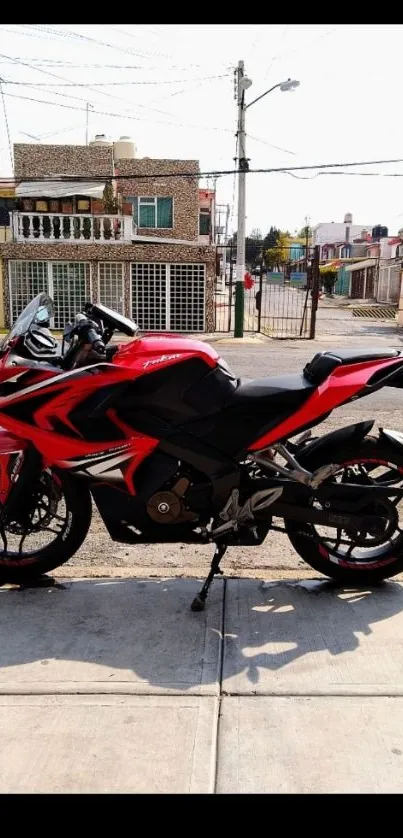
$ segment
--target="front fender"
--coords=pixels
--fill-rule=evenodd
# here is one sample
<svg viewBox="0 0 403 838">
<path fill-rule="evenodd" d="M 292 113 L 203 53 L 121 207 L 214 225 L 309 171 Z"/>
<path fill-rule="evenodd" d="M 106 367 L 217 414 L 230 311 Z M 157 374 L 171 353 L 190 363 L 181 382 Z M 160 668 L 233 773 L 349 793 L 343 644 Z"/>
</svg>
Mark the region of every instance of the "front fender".
<svg viewBox="0 0 403 838">
<path fill-rule="evenodd" d="M 329 463 L 333 452 L 346 444 L 357 443 L 361 441 L 371 430 L 374 424 L 374 420 L 367 420 L 335 431 L 325 435 L 326 436 L 316 438 L 308 444 L 304 443 L 300 452 L 298 449 L 294 452 L 299 464 L 303 466 L 308 459 L 311 459 L 312 455 L 316 455 L 320 452 L 322 456 L 327 449 L 329 453 Z M 403 434 L 402 437 L 402 446 L 403 444 Z"/>
</svg>

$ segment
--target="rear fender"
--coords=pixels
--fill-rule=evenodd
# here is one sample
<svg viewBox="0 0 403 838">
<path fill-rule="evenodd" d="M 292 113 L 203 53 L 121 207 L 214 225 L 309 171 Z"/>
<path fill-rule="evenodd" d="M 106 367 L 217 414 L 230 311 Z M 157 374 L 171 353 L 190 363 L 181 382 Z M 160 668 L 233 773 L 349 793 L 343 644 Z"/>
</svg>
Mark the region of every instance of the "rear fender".
<svg viewBox="0 0 403 838">
<path fill-rule="evenodd" d="M 385 438 L 394 445 L 399 448 L 403 449 L 403 433 L 398 431 L 387 429 L 380 428 L 380 434 L 381 438 Z"/>
<path fill-rule="evenodd" d="M 325 436 L 316 438 L 311 442 L 307 444 L 303 443 L 301 452 L 297 449 L 294 453 L 300 465 L 304 465 L 304 463 L 314 455 L 316 456 L 320 451 L 321 455 L 328 449 L 330 463 L 332 454 L 341 447 L 347 444 L 352 444 L 360 442 L 371 430 L 374 424 L 374 420 L 369 420 L 363 422 L 357 423 L 327 434 Z M 402 447 L 403 445 L 403 434 L 399 434 L 402 438 Z"/>
</svg>

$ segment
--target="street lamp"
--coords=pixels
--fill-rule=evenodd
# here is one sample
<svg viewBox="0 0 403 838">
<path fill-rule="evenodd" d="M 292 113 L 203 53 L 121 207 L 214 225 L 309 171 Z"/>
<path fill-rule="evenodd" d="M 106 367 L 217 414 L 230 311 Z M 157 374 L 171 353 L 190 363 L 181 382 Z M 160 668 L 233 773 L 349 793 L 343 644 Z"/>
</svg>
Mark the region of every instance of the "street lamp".
<svg viewBox="0 0 403 838">
<path fill-rule="evenodd" d="M 245 221 L 246 173 L 249 168 L 245 147 L 245 110 L 278 87 L 283 92 L 294 90 L 300 83 L 296 80 L 288 79 L 273 86 L 248 104 L 245 104 L 245 91 L 251 86 L 252 82 L 244 73 L 244 62 L 239 60 L 237 72 L 238 127 L 237 131 L 238 139 L 238 211 L 237 244 L 236 279 L 235 292 L 235 316 L 234 337 L 243 337 L 244 303 L 244 287 L 243 283 L 245 271 Z"/>
</svg>

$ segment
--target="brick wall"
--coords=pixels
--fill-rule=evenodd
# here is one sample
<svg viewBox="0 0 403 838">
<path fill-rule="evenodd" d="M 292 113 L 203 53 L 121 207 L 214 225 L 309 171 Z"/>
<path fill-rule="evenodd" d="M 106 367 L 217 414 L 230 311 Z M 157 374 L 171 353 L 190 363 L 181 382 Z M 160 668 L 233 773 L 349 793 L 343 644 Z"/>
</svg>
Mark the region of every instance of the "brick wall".
<svg viewBox="0 0 403 838">
<path fill-rule="evenodd" d="M 74 244 L 8 243 L 0 245 L 0 263 L 3 259 L 3 273 L 2 277 L 4 310 L 6 321 L 5 325 L 9 326 L 9 311 L 8 260 L 46 261 L 71 261 L 92 262 L 92 275 L 97 276 L 97 262 L 124 262 L 126 294 L 128 294 L 130 275 L 130 262 L 202 263 L 206 265 L 206 332 L 214 332 L 214 293 L 216 264 L 215 259 L 215 247 L 203 246 L 159 244 L 103 244 L 99 243 L 75 245 Z"/>
<path fill-rule="evenodd" d="M 146 158 L 135 158 L 115 162 L 119 175 L 133 175 L 133 179 L 128 178 L 118 181 L 118 189 L 124 196 L 165 197 L 173 197 L 173 228 L 155 230 L 144 228 L 138 228 L 138 234 L 183 239 L 196 242 L 198 238 L 199 212 L 198 184 L 199 164 L 197 160 L 169 160 Z M 182 173 L 194 173 L 194 177 L 180 177 L 176 178 L 171 176 L 164 178 L 144 178 L 140 176 L 150 174 L 173 175 Z"/>
<path fill-rule="evenodd" d="M 16 179 L 41 177 L 46 175 L 63 174 L 71 176 L 77 175 L 89 178 L 94 175 L 109 177 L 113 174 L 113 157 L 112 148 L 86 146 L 78 145 L 14 144 L 14 163 Z"/>
</svg>

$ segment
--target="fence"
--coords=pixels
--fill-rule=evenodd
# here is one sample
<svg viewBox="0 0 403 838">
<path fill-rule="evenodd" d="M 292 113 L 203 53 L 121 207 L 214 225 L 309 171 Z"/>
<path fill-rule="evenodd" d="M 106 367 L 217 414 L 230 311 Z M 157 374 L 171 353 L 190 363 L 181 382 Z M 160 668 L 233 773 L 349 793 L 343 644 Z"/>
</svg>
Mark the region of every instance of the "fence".
<svg viewBox="0 0 403 838">
<path fill-rule="evenodd" d="M 291 259 L 291 250 L 282 253 L 282 259 L 279 265 L 265 265 L 261 259 L 257 266 L 251 267 L 252 285 L 248 288 L 244 287 L 244 331 L 249 333 L 258 332 L 274 338 L 314 338 L 319 281 L 319 253 L 316 247 L 298 260 Z M 235 287 L 236 281 L 234 259 L 234 254 L 230 251 L 226 256 L 229 267 L 225 281 L 218 285 L 215 296 L 215 330 L 219 332 L 232 332 L 234 328 L 235 310 Z"/>
</svg>

